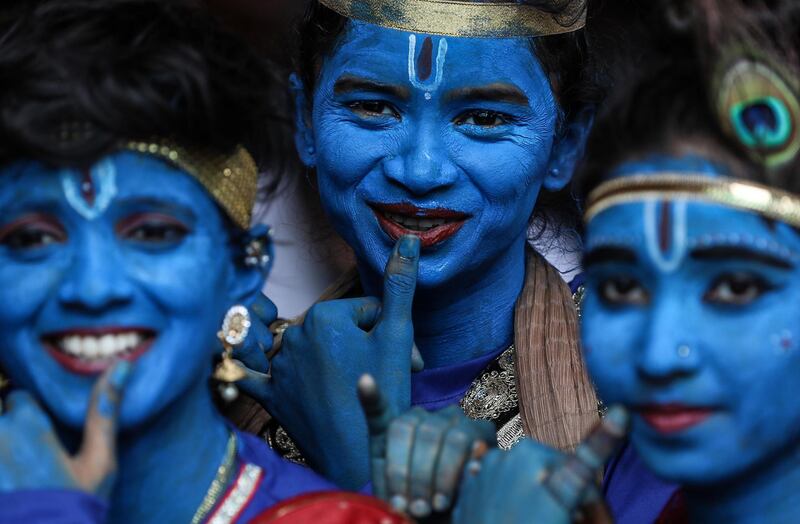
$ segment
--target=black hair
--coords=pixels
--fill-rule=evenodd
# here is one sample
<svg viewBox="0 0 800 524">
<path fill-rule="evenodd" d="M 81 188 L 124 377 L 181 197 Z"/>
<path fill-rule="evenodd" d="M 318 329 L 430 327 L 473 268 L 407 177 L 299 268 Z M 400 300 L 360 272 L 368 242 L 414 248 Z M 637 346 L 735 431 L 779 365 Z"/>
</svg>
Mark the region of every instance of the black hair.
<svg viewBox="0 0 800 524">
<path fill-rule="evenodd" d="M 228 32 L 203 8 L 188 0 L 41 0 L 34 2 L 16 0 L 3 9 L 0 25 L 0 164 L 27 158 L 53 165 L 86 167 L 127 140 L 147 140 L 156 137 L 169 138 L 185 146 L 225 153 L 242 143 L 259 162 L 270 156 L 269 127 L 271 110 L 264 88 L 273 81 L 269 64 L 232 33 Z"/>
<path fill-rule="evenodd" d="M 655 153 L 678 153 L 682 142 L 699 142 L 739 177 L 773 185 L 777 182 L 786 190 L 798 192 L 800 185 L 796 178 L 775 179 L 736 142 L 724 133 L 712 103 L 715 98 L 713 76 L 716 63 L 726 52 L 725 47 L 731 44 L 738 49 L 758 48 L 773 60 L 789 65 L 789 71 L 796 68 L 796 54 L 800 46 L 797 27 L 800 20 L 800 6 L 795 2 L 778 0 L 758 1 L 737 0 L 724 2 L 705 0 L 702 5 L 679 1 L 666 6 L 655 2 L 638 13 L 636 47 L 617 63 L 616 77 L 623 79 L 609 96 L 597 117 L 588 141 L 586 154 L 576 176 L 576 189 L 582 198 L 608 177 L 615 167 L 625 160 Z M 726 38 L 712 29 L 714 20 L 723 21 Z"/>
</svg>

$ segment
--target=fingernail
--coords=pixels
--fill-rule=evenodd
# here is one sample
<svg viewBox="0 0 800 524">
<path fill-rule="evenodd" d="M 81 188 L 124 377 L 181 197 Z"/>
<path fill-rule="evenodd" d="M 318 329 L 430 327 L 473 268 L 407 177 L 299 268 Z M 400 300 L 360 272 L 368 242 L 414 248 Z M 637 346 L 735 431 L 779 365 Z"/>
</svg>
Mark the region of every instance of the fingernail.
<svg viewBox="0 0 800 524">
<path fill-rule="evenodd" d="M 398 251 L 401 257 L 406 258 L 413 258 L 417 256 L 418 252 L 419 238 L 413 235 L 406 235 L 401 237 L 399 246 Z"/>
<path fill-rule="evenodd" d="M 124 386 L 130 374 L 132 367 L 131 362 L 124 360 L 119 360 L 116 364 L 109 379 L 109 382 L 111 386 L 118 390 Z"/>
<path fill-rule="evenodd" d="M 400 495 L 396 495 L 391 497 L 390 504 L 392 508 L 398 511 L 403 512 L 407 509 L 407 500 L 404 496 Z"/>
<path fill-rule="evenodd" d="M 412 515 L 419 518 L 423 518 L 428 516 L 431 512 L 431 508 L 428 502 L 422 499 L 417 499 L 412 502 L 410 507 L 410 511 Z"/>
<path fill-rule="evenodd" d="M 626 432 L 629 422 L 629 416 L 627 410 L 620 406 L 611 406 L 603 420 L 603 424 L 611 431 L 622 436 Z"/>
<path fill-rule="evenodd" d="M 436 493 L 433 498 L 433 508 L 438 512 L 443 512 L 450 508 L 450 499 L 445 495 L 440 493 Z"/>
</svg>

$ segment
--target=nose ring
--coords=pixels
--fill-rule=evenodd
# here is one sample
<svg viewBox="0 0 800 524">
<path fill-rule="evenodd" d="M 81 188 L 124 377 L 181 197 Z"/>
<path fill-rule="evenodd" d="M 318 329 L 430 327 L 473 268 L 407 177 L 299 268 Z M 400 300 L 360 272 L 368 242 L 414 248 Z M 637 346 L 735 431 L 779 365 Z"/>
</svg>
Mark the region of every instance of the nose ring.
<svg viewBox="0 0 800 524">
<path fill-rule="evenodd" d="M 687 345 L 683 344 L 685 345 L 682 345 L 678 346 L 677 351 L 678 356 L 682 358 L 688 358 L 691 354 L 691 348 Z"/>
</svg>

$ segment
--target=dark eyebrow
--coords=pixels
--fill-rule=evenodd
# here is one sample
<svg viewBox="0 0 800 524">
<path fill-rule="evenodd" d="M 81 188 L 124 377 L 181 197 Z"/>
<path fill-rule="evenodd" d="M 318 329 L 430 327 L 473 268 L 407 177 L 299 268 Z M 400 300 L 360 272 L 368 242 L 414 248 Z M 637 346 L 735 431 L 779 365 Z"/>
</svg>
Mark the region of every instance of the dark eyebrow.
<svg viewBox="0 0 800 524">
<path fill-rule="evenodd" d="M 755 262 L 764 264 L 782 269 L 793 269 L 794 265 L 786 260 L 767 253 L 762 252 L 739 246 L 718 246 L 716 247 L 698 248 L 691 252 L 692 258 L 699 260 L 706 260 L 710 261 L 735 259 Z"/>
<path fill-rule="evenodd" d="M 528 106 L 530 103 L 529 99 L 522 90 L 515 86 L 507 83 L 495 83 L 484 86 L 460 88 L 449 91 L 445 96 L 445 102 L 461 99 L 465 99 L 507 102 L 513 104 Z"/>
<path fill-rule="evenodd" d="M 410 99 L 410 92 L 409 88 L 402 86 L 381 83 L 364 78 L 350 75 L 344 75 L 335 82 L 333 90 L 335 95 L 339 95 L 359 91 L 368 91 L 381 93 L 404 100 Z"/>
<path fill-rule="evenodd" d="M 637 256 L 633 250 L 627 248 L 617 247 L 599 247 L 590 251 L 584 256 L 583 263 L 583 267 L 609 262 L 621 262 L 634 264 L 637 260 Z"/>
</svg>

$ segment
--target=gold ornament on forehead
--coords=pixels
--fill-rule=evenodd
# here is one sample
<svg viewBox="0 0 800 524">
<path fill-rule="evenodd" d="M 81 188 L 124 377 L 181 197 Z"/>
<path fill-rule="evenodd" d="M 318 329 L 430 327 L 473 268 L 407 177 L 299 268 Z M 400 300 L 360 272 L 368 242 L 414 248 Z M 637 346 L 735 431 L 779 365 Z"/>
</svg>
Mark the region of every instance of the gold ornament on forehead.
<svg viewBox="0 0 800 524">
<path fill-rule="evenodd" d="M 380 26 L 409 32 L 461 37 L 500 38 L 545 36 L 572 32 L 584 28 L 586 19 L 586 0 L 577 0 L 569 3 L 563 12 L 553 13 L 536 6 L 506 1 L 428 0 L 318 0 L 325 6 L 348 18 Z"/>
<path fill-rule="evenodd" d="M 159 158 L 183 170 L 200 182 L 237 226 L 246 230 L 251 226 L 252 211 L 256 201 L 258 170 L 253 158 L 243 146 L 238 146 L 231 155 L 222 154 L 183 147 L 168 140 L 155 140 L 148 142 L 131 141 L 123 145 L 125 149 Z"/>
<path fill-rule="evenodd" d="M 610 180 L 599 185 L 588 197 L 584 219 L 587 224 L 594 218 L 605 210 L 618 205 L 655 200 L 673 200 L 682 199 L 690 201 L 715 204 L 758 214 L 767 218 L 779 221 L 795 227 L 800 227 L 800 197 L 791 193 L 749 181 L 730 178 L 713 178 L 702 174 L 680 173 L 658 173 L 627 176 Z"/>
</svg>

